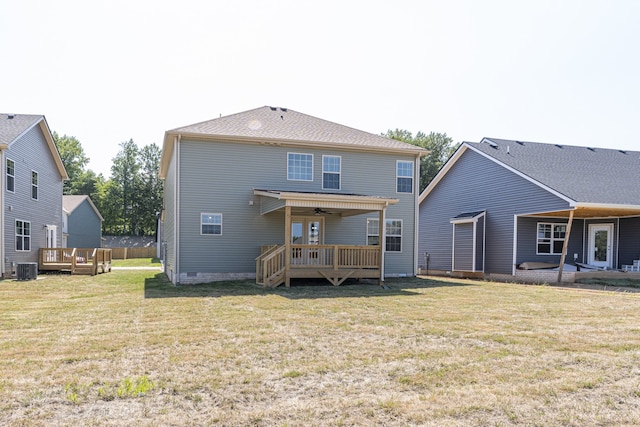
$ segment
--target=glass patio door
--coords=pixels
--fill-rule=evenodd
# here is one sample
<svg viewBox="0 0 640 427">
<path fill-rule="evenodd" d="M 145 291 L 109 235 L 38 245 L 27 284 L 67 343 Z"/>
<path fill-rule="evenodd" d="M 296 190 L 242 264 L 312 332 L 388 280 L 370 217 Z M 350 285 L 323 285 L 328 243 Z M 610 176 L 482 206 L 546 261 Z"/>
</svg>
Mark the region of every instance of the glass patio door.
<svg viewBox="0 0 640 427">
<path fill-rule="evenodd" d="M 612 246 L 613 224 L 591 224 L 589 227 L 589 264 L 600 267 L 612 268 Z"/>
<path fill-rule="evenodd" d="M 323 218 L 319 218 L 315 217 L 293 217 L 291 224 L 291 243 L 303 245 L 320 245 L 323 241 L 323 229 L 324 223 Z M 292 248 L 292 264 L 303 264 L 314 263 L 318 258 L 318 249 L 306 248 Z"/>
</svg>

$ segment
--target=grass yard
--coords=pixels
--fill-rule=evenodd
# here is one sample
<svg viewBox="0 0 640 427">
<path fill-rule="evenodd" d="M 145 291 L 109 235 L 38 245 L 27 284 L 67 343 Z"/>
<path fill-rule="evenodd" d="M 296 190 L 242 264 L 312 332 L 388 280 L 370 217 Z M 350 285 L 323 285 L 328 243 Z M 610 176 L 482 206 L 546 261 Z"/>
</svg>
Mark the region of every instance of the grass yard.
<svg viewBox="0 0 640 427">
<path fill-rule="evenodd" d="M 267 426 L 349 426 L 588 425 L 640 425 L 640 293 L 607 292 L 444 279 L 401 279 L 388 281 L 386 290 L 373 285 L 346 285 L 337 288 L 322 284 L 265 290 L 248 281 L 174 288 L 156 271 L 120 270 L 92 277 L 53 275 L 26 282 L 0 281 L 0 426 L 91 425 L 181 426 L 188 425 Z"/>
</svg>

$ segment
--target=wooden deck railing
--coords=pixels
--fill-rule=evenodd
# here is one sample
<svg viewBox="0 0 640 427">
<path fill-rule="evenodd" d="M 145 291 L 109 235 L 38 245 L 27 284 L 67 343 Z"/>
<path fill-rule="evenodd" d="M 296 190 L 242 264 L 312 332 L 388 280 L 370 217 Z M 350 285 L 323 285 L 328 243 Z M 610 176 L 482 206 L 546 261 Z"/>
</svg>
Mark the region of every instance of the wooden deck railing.
<svg viewBox="0 0 640 427">
<path fill-rule="evenodd" d="M 366 277 L 377 277 L 381 267 L 380 246 L 326 245 L 301 245 L 297 244 L 290 246 L 289 262 L 292 272 L 290 277 L 301 277 L 302 271 L 309 271 L 303 277 L 332 277 L 332 283 L 340 283 L 345 279 L 339 280 L 351 275 L 362 277 L 367 269 Z M 264 247 L 262 255 L 256 258 L 256 282 L 265 286 L 277 286 L 285 281 L 286 255 L 286 250 L 285 246 Z M 348 276 L 331 273 L 329 272 L 349 271 Z"/>
<path fill-rule="evenodd" d="M 74 274 L 89 274 L 93 275 L 106 272 L 111 271 L 111 266 L 112 256 L 111 249 L 103 248 L 40 248 L 39 267 L 40 270 L 57 271 L 69 271 Z"/>
</svg>

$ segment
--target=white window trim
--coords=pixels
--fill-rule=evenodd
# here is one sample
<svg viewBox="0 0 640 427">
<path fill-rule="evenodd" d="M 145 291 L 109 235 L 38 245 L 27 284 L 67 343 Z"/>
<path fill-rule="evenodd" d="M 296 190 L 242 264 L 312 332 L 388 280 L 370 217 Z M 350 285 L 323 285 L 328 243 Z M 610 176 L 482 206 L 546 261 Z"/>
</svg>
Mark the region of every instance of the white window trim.
<svg viewBox="0 0 640 427">
<path fill-rule="evenodd" d="M 201 212 L 200 215 L 200 235 L 203 236 L 222 236 L 223 234 L 223 214 L 221 213 L 217 213 Z M 202 220 L 203 215 L 212 216 L 219 216 L 220 218 L 220 233 L 203 233 L 203 225 L 205 225 Z M 212 224 L 205 224 L 207 225 L 211 225 Z M 218 224 L 214 224 L 212 225 L 217 225 Z"/>
<path fill-rule="evenodd" d="M 314 155 L 311 153 L 289 152 L 287 152 L 287 160 L 286 158 L 287 166 L 287 180 L 290 181 L 313 182 L 314 174 Z M 311 179 L 301 179 L 289 178 L 289 155 L 293 155 L 291 154 L 307 156 L 311 156 Z"/>
<path fill-rule="evenodd" d="M 13 190 L 9 190 L 5 183 L 5 190 L 11 193 L 15 193 L 16 179 L 15 180 L 16 166 L 16 162 L 9 158 L 5 158 L 5 180 L 7 180 L 7 177 L 11 176 L 13 179 Z M 9 175 L 8 171 L 7 170 L 7 164 L 10 160 L 13 164 L 13 175 Z"/>
<path fill-rule="evenodd" d="M 31 221 L 26 221 L 19 219 L 15 219 L 14 228 L 15 237 L 14 248 L 16 252 L 31 252 L 32 242 L 32 232 Z M 27 236 L 26 234 L 20 235 L 17 232 L 17 222 L 23 222 L 23 229 L 25 224 L 29 224 L 29 233 Z M 27 250 L 24 249 L 24 236 L 29 237 L 29 249 Z M 17 244 L 18 238 L 23 238 L 22 245 L 23 249 L 17 249 Z"/>
<path fill-rule="evenodd" d="M 566 238 L 566 231 L 567 223 L 562 223 L 540 222 L 536 222 L 536 255 L 544 256 L 549 255 L 554 256 L 561 255 L 561 252 L 557 253 L 553 251 L 555 241 L 560 241 L 564 242 L 564 238 L 560 239 L 554 239 L 553 235 L 555 226 L 565 226 L 565 236 Z M 539 233 L 539 225 L 551 225 L 551 238 L 549 239 L 550 251 L 549 253 L 539 252 L 538 249 L 540 243 L 540 239 L 538 235 Z"/>
<path fill-rule="evenodd" d="M 341 190 L 342 176 L 341 178 L 342 162 L 342 156 L 334 155 L 323 155 L 322 158 L 322 188 L 324 189 L 337 190 Z M 340 177 L 338 182 L 339 184 L 338 188 L 325 188 L 324 185 L 324 175 L 325 173 L 332 174 L 336 174 Z M 324 168 L 325 164 L 324 163 L 324 159 L 327 158 L 338 158 L 340 163 L 340 168 L 338 172 L 329 171 L 325 171 Z"/>
<path fill-rule="evenodd" d="M 34 200 L 39 200 L 39 182 L 40 181 L 39 174 L 37 171 L 33 170 L 31 172 L 31 199 Z M 33 175 L 35 172 L 37 179 L 38 183 L 37 184 L 33 184 Z M 33 197 L 33 192 L 34 186 L 37 190 L 37 195 L 38 197 L 34 198 Z"/>
<path fill-rule="evenodd" d="M 415 165 L 413 161 L 403 160 L 396 160 L 396 179 L 395 183 L 396 193 L 401 194 L 413 194 L 414 190 L 415 176 Z M 398 175 L 398 167 L 400 163 L 407 163 L 411 165 L 412 174 L 411 179 L 412 179 L 411 186 L 411 191 L 409 192 L 399 192 L 398 189 L 398 179 L 401 178 L 409 178 L 408 176 L 402 176 Z"/>
<path fill-rule="evenodd" d="M 385 218 L 385 240 L 384 245 L 385 249 L 385 253 L 403 253 L 403 219 Z M 388 237 L 400 237 L 400 251 L 391 251 L 387 250 L 386 239 Z M 387 231 L 387 225 L 391 222 L 400 221 L 401 235 L 391 234 Z M 369 236 L 379 236 L 379 234 L 369 234 L 369 221 L 374 221 L 379 225 L 379 218 L 367 218 L 366 227 L 366 231 L 365 241 L 368 246 Z M 380 237 L 379 240 L 380 244 L 382 244 Z M 379 231 L 379 226 L 375 228 Z"/>
</svg>

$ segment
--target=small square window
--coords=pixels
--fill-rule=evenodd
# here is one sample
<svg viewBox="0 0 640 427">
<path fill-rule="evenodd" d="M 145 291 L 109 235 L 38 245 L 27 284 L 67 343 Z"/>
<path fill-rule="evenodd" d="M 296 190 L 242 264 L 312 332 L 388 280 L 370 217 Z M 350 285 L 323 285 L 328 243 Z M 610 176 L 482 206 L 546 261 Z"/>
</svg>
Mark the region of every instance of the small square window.
<svg viewBox="0 0 640 427">
<path fill-rule="evenodd" d="M 201 213 L 201 234 L 206 235 L 222 235 L 222 214 L 218 213 Z"/>
<path fill-rule="evenodd" d="M 295 153 L 288 153 L 287 160 L 287 180 L 309 181 L 313 181 L 313 154 Z"/>
</svg>

